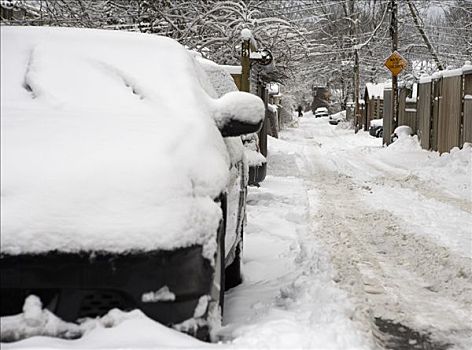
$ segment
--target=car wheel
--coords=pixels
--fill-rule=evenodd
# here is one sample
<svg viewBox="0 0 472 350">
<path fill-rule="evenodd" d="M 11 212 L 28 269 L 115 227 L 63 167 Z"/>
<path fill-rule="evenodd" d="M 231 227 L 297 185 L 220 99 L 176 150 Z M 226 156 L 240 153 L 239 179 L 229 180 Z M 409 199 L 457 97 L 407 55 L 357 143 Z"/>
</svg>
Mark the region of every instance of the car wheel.
<svg viewBox="0 0 472 350">
<path fill-rule="evenodd" d="M 216 331 L 220 328 L 223 314 L 225 285 L 225 268 L 224 264 L 225 248 L 224 240 L 225 226 L 224 221 L 222 221 L 217 237 L 218 247 L 215 260 L 215 267 L 210 296 L 210 300 L 208 306 L 205 318 L 206 322 L 203 326 L 199 326 L 195 334 L 196 337 L 201 340 L 214 342 L 218 341 Z"/>
<path fill-rule="evenodd" d="M 225 270 L 224 258 L 225 256 L 225 226 L 227 226 L 223 223 L 220 228 L 218 234 L 218 247 L 216 255 L 215 264 L 215 269 L 211 292 L 211 301 L 216 302 L 221 309 L 221 314 L 222 314 L 224 302 Z"/>
<path fill-rule="evenodd" d="M 383 136 L 383 130 L 380 130 L 377 135 L 377 137 L 382 138 Z"/>
<path fill-rule="evenodd" d="M 242 251 L 243 243 L 242 238 L 235 250 L 235 256 L 233 262 L 226 268 L 225 275 L 225 290 L 233 288 L 242 283 L 242 275 L 241 271 L 242 259 Z"/>
</svg>

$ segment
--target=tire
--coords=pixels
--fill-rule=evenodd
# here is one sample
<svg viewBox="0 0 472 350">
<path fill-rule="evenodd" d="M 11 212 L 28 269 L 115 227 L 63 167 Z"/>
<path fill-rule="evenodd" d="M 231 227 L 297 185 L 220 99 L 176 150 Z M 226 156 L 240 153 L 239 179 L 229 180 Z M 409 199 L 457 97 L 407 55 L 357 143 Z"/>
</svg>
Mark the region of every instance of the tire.
<svg viewBox="0 0 472 350">
<path fill-rule="evenodd" d="M 224 218 L 220 226 L 217 239 L 218 247 L 215 262 L 215 269 L 213 281 L 212 285 L 211 296 L 213 302 L 217 302 L 221 310 L 221 316 L 223 313 L 225 285 L 225 265 L 224 261 L 225 253 L 225 232 L 226 228 L 225 219 L 226 215 L 224 215 Z M 226 202 L 224 206 L 223 212 L 226 213 Z"/>
<path fill-rule="evenodd" d="M 198 339 L 207 342 L 214 342 L 218 341 L 215 331 L 220 328 L 223 316 L 225 285 L 225 267 L 224 263 L 225 249 L 224 239 L 225 229 L 225 220 L 223 219 L 220 226 L 217 239 L 218 247 L 215 262 L 215 267 L 212 284 L 210 295 L 210 299 L 205 317 L 205 323 L 197 328 L 193 335 Z M 222 205 L 225 214 L 226 204 Z"/>
<path fill-rule="evenodd" d="M 226 268 L 225 273 L 225 290 L 228 290 L 237 286 L 242 283 L 242 275 L 241 271 L 242 259 L 242 253 L 243 243 L 242 238 L 235 250 L 235 256 L 233 262 Z"/>
<path fill-rule="evenodd" d="M 383 136 L 383 129 L 382 129 L 380 130 L 379 130 L 378 134 L 377 132 L 377 137 L 382 138 Z"/>
</svg>

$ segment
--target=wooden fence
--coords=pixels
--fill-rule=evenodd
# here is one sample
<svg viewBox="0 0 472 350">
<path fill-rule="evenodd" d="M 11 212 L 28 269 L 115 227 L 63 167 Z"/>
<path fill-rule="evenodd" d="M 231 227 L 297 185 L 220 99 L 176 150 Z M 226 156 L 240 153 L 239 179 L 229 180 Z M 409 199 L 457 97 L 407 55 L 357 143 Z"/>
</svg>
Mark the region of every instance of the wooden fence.
<svg viewBox="0 0 472 350">
<path fill-rule="evenodd" d="M 441 153 L 450 151 L 454 147 L 462 147 L 465 142 L 472 142 L 472 69 L 464 69 L 449 73 L 446 71 L 440 76 L 433 76 L 433 78 L 420 81 L 417 105 L 417 133 L 420 139 L 421 146 L 426 149 L 432 149 Z"/>
<path fill-rule="evenodd" d="M 472 142 L 472 66 L 464 66 L 463 70 L 445 71 L 430 78 L 422 79 L 418 85 L 415 99 L 408 98 L 408 92 L 405 88 L 399 89 L 399 108 L 398 125 L 407 125 L 411 127 L 414 133 L 418 135 L 422 148 L 437 151 L 441 153 L 448 152 L 454 147 L 462 147 L 465 142 Z M 391 108 L 384 108 L 384 144 L 390 143 L 390 136 L 393 132 L 393 121 Z M 384 90 L 384 106 L 391 106 L 392 90 Z"/>
</svg>

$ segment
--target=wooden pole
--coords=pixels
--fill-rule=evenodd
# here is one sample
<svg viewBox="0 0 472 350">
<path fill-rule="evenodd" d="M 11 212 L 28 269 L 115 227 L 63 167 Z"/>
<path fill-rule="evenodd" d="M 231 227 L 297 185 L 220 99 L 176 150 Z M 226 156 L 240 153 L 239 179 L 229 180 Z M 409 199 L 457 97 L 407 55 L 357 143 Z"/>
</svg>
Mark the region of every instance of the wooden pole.
<svg viewBox="0 0 472 350">
<path fill-rule="evenodd" d="M 241 63 L 242 70 L 241 79 L 241 89 L 239 90 L 246 92 L 250 92 L 250 40 L 242 40 Z"/>
<path fill-rule="evenodd" d="M 356 125 L 355 126 L 355 132 L 357 133 L 361 127 L 361 119 L 359 101 L 360 88 L 359 65 L 359 61 L 357 45 L 357 39 L 354 51 L 354 80 L 355 84 L 354 89 L 355 110 L 354 108 L 355 121 Z"/>
<path fill-rule="evenodd" d="M 392 52 L 397 51 L 398 45 L 398 30 L 397 11 L 398 9 L 396 0 L 391 0 L 391 22 L 390 31 L 392 38 Z M 398 80 L 396 75 L 392 74 L 392 105 L 393 127 L 393 131 L 398 125 Z"/>
</svg>

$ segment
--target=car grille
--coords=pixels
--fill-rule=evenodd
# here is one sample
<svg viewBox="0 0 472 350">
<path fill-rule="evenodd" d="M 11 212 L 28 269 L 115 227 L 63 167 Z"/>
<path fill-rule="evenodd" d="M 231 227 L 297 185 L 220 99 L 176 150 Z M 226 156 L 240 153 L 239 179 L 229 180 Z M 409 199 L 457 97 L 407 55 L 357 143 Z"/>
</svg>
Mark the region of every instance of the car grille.
<svg viewBox="0 0 472 350">
<path fill-rule="evenodd" d="M 114 308 L 126 309 L 127 304 L 124 297 L 122 297 L 119 293 L 112 291 L 92 291 L 84 295 L 81 302 L 79 313 L 79 318 L 92 317 L 102 316 L 110 310 Z"/>
</svg>

